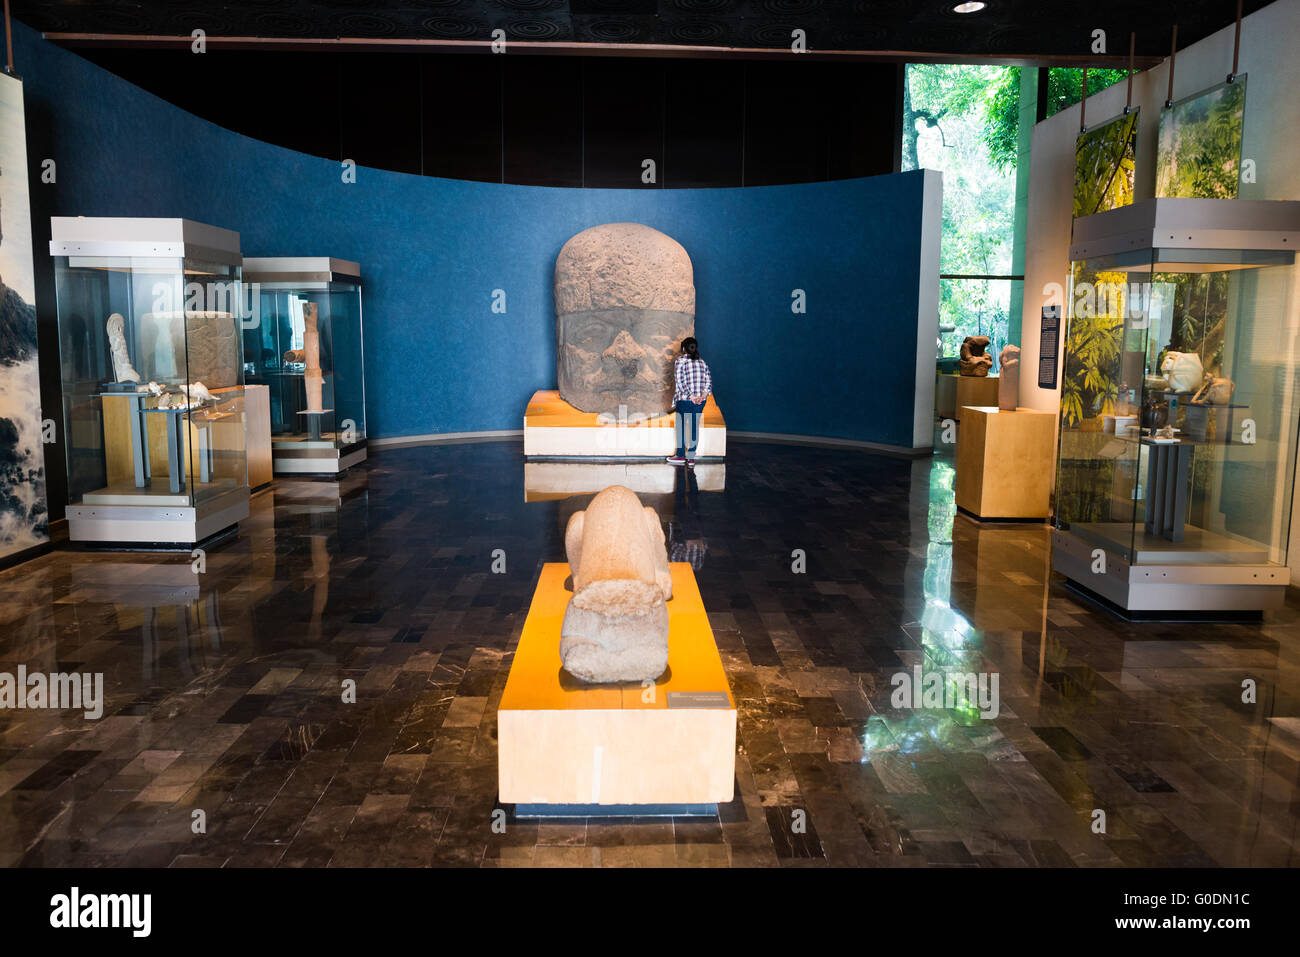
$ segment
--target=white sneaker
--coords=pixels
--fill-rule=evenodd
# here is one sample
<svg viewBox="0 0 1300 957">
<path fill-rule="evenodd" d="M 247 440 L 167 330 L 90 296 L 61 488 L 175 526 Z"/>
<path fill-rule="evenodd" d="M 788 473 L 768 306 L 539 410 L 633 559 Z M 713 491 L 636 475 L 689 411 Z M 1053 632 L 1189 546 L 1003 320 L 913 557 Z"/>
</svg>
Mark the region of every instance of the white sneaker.
<svg viewBox="0 0 1300 957">
<path fill-rule="evenodd" d="M 666 458 L 666 463 L 676 466 L 682 466 L 686 464 L 686 459 L 681 456 L 673 455 Z"/>
</svg>

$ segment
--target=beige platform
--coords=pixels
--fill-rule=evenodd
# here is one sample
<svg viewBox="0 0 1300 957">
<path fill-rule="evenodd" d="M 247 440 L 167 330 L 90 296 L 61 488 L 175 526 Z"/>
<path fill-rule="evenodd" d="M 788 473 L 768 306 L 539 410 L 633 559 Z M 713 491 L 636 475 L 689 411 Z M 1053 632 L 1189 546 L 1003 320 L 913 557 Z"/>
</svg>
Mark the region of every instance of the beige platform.
<svg viewBox="0 0 1300 957">
<path fill-rule="evenodd" d="M 958 438 L 954 489 L 956 506 L 974 516 L 985 519 L 1047 519 L 1050 515 L 1050 501 L 1054 478 L 1054 441 L 1056 416 L 1052 413 L 1020 408 L 1013 412 L 1000 410 L 995 406 L 968 406 L 961 409 L 961 426 Z"/>
<path fill-rule="evenodd" d="M 670 627 L 668 671 L 652 684 L 583 685 L 562 670 L 559 654 L 560 626 L 569 597 L 567 563 L 545 564 L 515 654 L 498 712 L 499 798 L 502 803 L 533 805 L 691 805 L 725 803 L 733 799 L 735 772 L 736 710 L 690 564 L 672 563 L 674 597 L 668 604 Z"/>
<path fill-rule="evenodd" d="M 992 375 L 985 377 L 957 375 L 954 419 L 962 422 L 963 408 L 969 406 L 981 407 L 998 405 L 999 377 Z"/>
<path fill-rule="evenodd" d="M 622 417 L 580 412 L 560 397 L 557 390 L 539 390 L 529 400 L 524 419 L 524 452 L 526 456 L 658 457 L 671 455 L 675 450 L 675 412 L 641 421 L 630 415 Z M 723 458 L 726 453 L 726 424 L 714 397 L 710 395 L 701 416 L 701 432 L 696 458 Z"/>
</svg>

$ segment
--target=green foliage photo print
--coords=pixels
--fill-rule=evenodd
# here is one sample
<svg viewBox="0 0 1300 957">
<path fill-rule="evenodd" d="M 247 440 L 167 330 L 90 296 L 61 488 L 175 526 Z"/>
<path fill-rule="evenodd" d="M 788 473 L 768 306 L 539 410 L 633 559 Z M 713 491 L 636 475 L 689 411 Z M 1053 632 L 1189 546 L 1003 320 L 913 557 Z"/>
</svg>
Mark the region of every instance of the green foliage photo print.
<svg viewBox="0 0 1300 957">
<path fill-rule="evenodd" d="M 1134 111 L 1081 134 L 1077 140 L 1073 216 L 1078 218 L 1133 203 L 1138 112 Z"/>
<path fill-rule="evenodd" d="M 1236 198 L 1238 190 L 1246 81 L 1244 73 L 1230 83 L 1225 83 L 1205 92 L 1181 101 L 1162 113 L 1159 128 L 1156 179 L 1156 197 Z"/>
</svg>

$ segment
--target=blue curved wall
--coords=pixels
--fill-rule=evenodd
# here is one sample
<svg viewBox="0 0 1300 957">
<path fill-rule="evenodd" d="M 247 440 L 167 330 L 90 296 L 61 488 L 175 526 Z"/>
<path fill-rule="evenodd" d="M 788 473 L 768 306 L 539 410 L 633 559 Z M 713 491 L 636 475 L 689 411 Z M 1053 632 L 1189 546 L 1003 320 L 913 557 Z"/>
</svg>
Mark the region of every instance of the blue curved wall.
<svg viewBox="0 0 1300 957">
<path fill-rule="evenodd" d="M 372 437 L 520 428 L 526 400 L 535 389 L 555 387 L 552 275 L 556 254 L 570 236 L 599 222 L 636 221 L 655 227 L 681 242 L 693 259 L 697 294 L 696 334 L 711 365 L 719 402 L 731 429 L 826 436 L 912 446 L 923 173 L 919 172 L 794 186 L 686 190 L 625 190 L 530 187 L 439 179 L 360 168 L 354 185 L 343 183 L 339 163 L 253 141 L 190 115 L 18 27 L 16 63 L 26 85 L 28 122 L 48 124 L 35 140 L 49 143 L 59 174 L 45 205 L 56 215 L 184 217 L 240 231 L 245 256 L 328 255 L 360 262 L 363 268 L 369 432 Z M 791 312 L 793 289 L 806 290 L 807 314 Z M 495 288 L 506 291 L 506 315 L 490 310 Z"/>
</svg>

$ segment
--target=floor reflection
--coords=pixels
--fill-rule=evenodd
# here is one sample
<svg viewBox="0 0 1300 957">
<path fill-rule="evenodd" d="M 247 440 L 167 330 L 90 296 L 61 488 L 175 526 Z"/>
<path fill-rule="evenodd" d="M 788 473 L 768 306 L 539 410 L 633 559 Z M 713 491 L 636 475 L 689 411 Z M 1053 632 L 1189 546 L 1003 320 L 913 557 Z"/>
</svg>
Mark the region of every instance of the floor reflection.
<svg viewBox="0 0 1300 957">
<path fill-rule="evenodd" d="M 364 462 L 346 488 L 280 487 L 258 495 L 237 539 L 210 551 L 196 573 L 193 556 L 56 552 L 0 574 L 0 668 L 103 673 L 106 707 L 98 722 L 67 711 L 0 710 L 0 864 L 194 866 L 778 864 L 800 860 L 837 865 L 1295 865 L 1300 802 L 1300 729 L 1296 648 L 1300 610 L 1293 603 L 1258 624 L 1126 624 L 1083 602 L 1050 577 L 1046 526 L 984 526 L 954 512 L 950 457 L 905 462 L 848 451 L 735 443 L 723 485 L 683 469 L 654 469 L 642 498 L 661 514 L 672 559 L 693 564 L 738 706 L 737 798 L 712 821 L 510 823 L 504 836 L 487 827 L 496 801 L 496 708 L 541 563 L 563 560 L 563 524 L 606 480 L 531 479 L 516 442 L 388 450 Z M 919 669 L 953 705 L 898 707 L 893 693 Z M 963 680 L 965 674 L 999 677 L 997 717 Z M 790 834 L 791 810 L 807 811 L 808 831 Z M 1107 810 L 1107 834 L 1090 830 L 1095 808 Z M 206 812 L 208 833 L 191 833 L 193 810 Z"/>
</svg>

